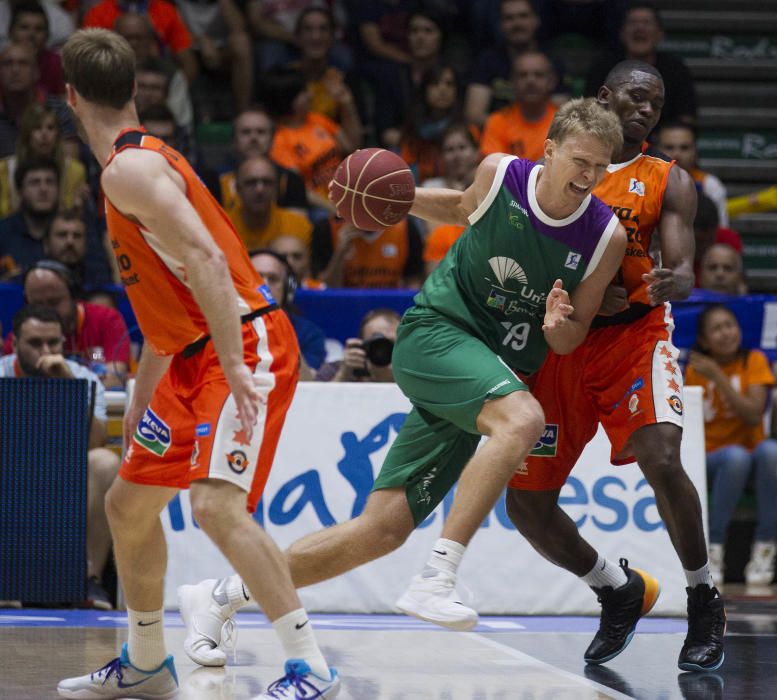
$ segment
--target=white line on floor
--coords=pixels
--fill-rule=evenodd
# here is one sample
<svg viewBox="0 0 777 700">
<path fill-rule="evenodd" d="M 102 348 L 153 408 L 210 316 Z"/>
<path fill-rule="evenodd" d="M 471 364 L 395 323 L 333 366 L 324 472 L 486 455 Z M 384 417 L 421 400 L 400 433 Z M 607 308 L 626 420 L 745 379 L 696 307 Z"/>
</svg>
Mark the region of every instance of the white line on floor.
<svg viewBox="0 0 777 700">
<path fill-rule="evenodd" d="M 478 633 L 470 633 L 469 636 L 483 644 L 498 650 L 524 663 L 545 669 L 549 672 L 566 678 L 604 694 L 613 700 L 633 700 L 633 698 L 618 691 L 545 662 L 518 650 Z"/>
</svg>

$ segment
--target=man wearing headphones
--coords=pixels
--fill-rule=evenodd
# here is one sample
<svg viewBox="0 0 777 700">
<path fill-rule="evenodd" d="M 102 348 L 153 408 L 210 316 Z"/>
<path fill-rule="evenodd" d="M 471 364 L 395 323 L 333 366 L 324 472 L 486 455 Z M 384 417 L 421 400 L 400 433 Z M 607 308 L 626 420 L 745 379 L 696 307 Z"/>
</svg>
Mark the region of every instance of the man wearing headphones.
<svg viewBox="0 0 777 700">
<path fill-rule="evenodd" d="M 285 311 L 294 327 L 301 353 L 300 380 L 313 380 L 315 372 L 322 364 L 326 355 L 324 332 L 320 327 L 302 316 L 292 303 L 298 286 L 298 281 L 291 266 L 286 257 L 271 249 L 262 248 L 248 251 L 253 267 L 262 275 L 275 298 L 280 301 L 281 308 Z"/>
<path fill-rule="evenodd" d="M 61 263 L 50 260 L 41 260 L 29 268 L 22 277 L 26 303 L 44 305 L 52 308 L 58 313 L 62 323 L 65 339 L 62 353 L 69 358 L 89 362 L 92 353 L 101 347 L 106 367 L 104 375 L 100 377 L 106 388 L 122 388 L 129 367 L 130 357 L 130 345 L 129 332 L 121 314 L 113 308 L 81 301 L 77 301 L 78 291 L 70 271 Z M 3 349 L 5 353 L 12 352 L 12 335 L 8 334 Z"/>
</svg>

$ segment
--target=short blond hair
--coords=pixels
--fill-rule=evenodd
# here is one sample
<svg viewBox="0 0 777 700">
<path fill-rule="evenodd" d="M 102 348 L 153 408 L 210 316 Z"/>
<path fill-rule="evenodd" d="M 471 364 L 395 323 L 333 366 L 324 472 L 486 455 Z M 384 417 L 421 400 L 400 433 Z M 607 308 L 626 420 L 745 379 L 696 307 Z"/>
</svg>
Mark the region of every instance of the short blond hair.
<svg viewBox="0 0 777 700">
<path fill-rule="evenodd" d="M 612 158 L 619 153 L 623 145 L 623 136 L 621 123 L 617 116 L 603 108 L 594 98 L 579 98 L 570 101 L 565 104 L 556 112 L 548 133 L 548 139 L 561 143 L 571 136 L 582 134 L 589 134 L 597 138 L 610 148 Z"/>
<path fill-rule="evenodd" d="M 100 106 L 121 110 L 132 100 L 135 80 L 135 55 L 128 42 L 121 35 L 106 29 L 90 28 L 76 31 L 64 45 L 62 53 L 63 70 L 66 82 L 72 85 L 85 100 Z"/>
</svg>

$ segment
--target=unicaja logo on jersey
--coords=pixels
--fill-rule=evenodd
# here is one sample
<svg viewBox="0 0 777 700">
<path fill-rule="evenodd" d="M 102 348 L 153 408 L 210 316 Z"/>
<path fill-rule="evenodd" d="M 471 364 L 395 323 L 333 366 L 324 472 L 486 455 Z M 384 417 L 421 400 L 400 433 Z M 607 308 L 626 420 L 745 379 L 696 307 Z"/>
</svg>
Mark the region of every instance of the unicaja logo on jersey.
<svg viewBox="0 0 777 700">
<path fill-rule="evenodd" d="M 171 444 L 171 434 L 169 426 L 148 407 L 139 423 L 134 436 L 134 441 L 151 452 L 159 456 L 163 456 L 169 448 Z"/>
<path fill-rule="evenodd" d="M 508 280 L 514 279 L 523 284 L 527 284 L 528 280 L 524 271 L 520 265 L 513 259 L 506 257 L 492 257 L 488 262 L 497 278 L 498 283 L 503 287 Z"/>
</svg>

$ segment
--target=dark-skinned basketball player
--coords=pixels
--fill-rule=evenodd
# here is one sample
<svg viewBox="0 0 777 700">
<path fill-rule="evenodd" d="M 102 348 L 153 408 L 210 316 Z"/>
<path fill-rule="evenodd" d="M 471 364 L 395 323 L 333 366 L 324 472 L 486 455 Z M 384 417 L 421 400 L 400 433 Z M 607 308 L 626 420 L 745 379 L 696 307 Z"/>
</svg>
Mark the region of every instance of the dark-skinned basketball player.
<svg viewBox="0 0 777 700">
<path fill-rule="evenodd" d="M 659 120 L 664 99 L 664 82 L 655 67 L 627 60 L 613 67 L 596 99 L 622 121 L 624 147 L 595 192 L 620 218 L 629 235 L 627 254 L 602 311 L 592 325 L 592 331 L 578 349 L 565 357 L 550 353 L 531 389 L 545 410 L 546 423 L 559 425 L 557 454 L 548 458 L 531 456 L 512 479 L 507 497 L 507 512 L 518 529 L 545 558 L 582 578 L 596 592 L 602 605 L 600 628 L 584 656 L 588 664 L 602 664 L 618 655 L 630 641 L 638 618 L 645 613 L 642 577 L 622 560 L 620 567 L 602 557 L 581 537 L 575 524 L 558 505 L 559 490 L 601 421 L 610 438 L 614 465 L 636 461 L 655 493 L 657 507 L 684 569 L 688 584 L 688 632 L 677 663 L 685 671 L 715 670 L 724 662 L 725 609 L 709 572 L 699 495 L 681 465 L 680 448 L 682 432 L 682 377 L 671 335 L 673 323 L 668 302 L 686 298 L 693 286 L 695 187 L 687 173 L 660 154 L 642 150 L 646 138 Z"/>
</svg>

